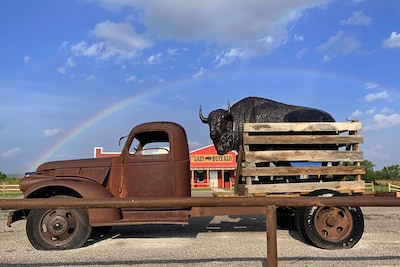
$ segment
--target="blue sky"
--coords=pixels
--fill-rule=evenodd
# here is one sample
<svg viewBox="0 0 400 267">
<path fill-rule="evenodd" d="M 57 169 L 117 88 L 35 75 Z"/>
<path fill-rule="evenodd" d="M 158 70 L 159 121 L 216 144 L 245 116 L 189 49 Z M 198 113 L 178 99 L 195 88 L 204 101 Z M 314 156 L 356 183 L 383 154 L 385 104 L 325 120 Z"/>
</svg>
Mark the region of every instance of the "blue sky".
<svg viewBox="0 0 400 267">
<path fill-rule="evenodd" d="M 361 147 L 365 158 L 376 164 L 376 169 L 400 163 L 400 89 L 397 65 L 400 58 L 400 2 L 395 0 L 374 1 L 370 0 L 337 1 L 321 0 L 241 1 L 237 0 L 203 1 L 76 0 L 36 1 L 8 0 L 0 2 L 0 32 L 2 39 L 0 53 L 0 171 L 6 173 L 21 173 L 34 170 L 42 161 L 92 157 L 94 146 L 102 146 L 105 151 L 119 151 L 118 140 L 135 125 L 143 122 L 165 120 L 178 122 L 186 128 L 191 150 L 209 145 L 208 127 L 199 121 L 198 110 L 201 104 L 205 115 L 217 108 L 226 108 L 228 100 L 233 103 L 247 96 L 259 96 L 287 103 L 320 108 L 332 114 L 336 120 L 357 119 L 363 123 L 365 142 Z"/>
</svg>

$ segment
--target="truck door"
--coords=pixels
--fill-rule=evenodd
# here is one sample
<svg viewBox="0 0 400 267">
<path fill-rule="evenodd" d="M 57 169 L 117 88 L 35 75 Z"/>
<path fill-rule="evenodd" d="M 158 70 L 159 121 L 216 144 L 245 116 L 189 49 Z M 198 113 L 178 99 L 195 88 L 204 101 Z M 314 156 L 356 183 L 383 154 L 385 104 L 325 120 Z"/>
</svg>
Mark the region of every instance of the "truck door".
<svg viewBox="0 0 400 267">
<path fill-rule="evenodd" d="M 174 166 L 173 153 L 170 148 L 170 135 L 165 131 L 147 131 L 145 132 L 136 134 L 129 148 L 129 153 L 123 154 L 122 172 L 120 192 L 120 197 L 173 197 L 175 192 Z"/>
</svg>

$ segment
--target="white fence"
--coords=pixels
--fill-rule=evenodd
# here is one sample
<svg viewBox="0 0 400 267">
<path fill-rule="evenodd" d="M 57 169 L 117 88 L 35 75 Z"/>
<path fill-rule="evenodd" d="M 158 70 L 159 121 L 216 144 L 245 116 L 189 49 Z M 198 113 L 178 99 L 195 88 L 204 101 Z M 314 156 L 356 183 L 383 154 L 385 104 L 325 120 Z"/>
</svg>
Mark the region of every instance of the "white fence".
<svg viewBox="0 0 400 267">
<path fill-rule="evenodd" d="M 395 185 L 390 183 L 388 183 L 388 191 L 391 192 L 400 192 L 400 186 Z"/>
<path fill-rule="evenodd" d="M 11 185 L 9 184 L 4 183 L 0 185 L 1 191 L 4 197 L 7 193 L 9 193 L 13 192 L 13 193 L 17 192 L 21 192 L 19 188 L 19 185 L 17 184 L 13 184 Z"/>
</svg>

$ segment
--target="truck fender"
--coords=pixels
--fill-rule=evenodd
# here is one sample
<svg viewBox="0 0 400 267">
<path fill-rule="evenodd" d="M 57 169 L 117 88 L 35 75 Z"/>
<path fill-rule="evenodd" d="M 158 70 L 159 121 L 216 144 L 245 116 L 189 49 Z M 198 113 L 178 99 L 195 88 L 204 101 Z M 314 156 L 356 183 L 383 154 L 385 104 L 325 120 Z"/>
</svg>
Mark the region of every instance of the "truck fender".
<svg viewBox="0 0 400 267">
<path fill-rule="evenodd" d="M 51 197 L 57 195 L 67 195 L 80 198 L 114 198 L 114 196 L 100 184 L 91 181 L 73 180 L 67 176 L 66 179 L 59 179 L 51 180 L 35 183 L 25 191 L 25 198 Z M 121 220 L 121 211 L 117 208 L 97 208 L 95 209 L 88 209 L 89 223 L 93 226 L 98 226 L 107 225 L 108 222 L 113 222 Z"/>
</svg>

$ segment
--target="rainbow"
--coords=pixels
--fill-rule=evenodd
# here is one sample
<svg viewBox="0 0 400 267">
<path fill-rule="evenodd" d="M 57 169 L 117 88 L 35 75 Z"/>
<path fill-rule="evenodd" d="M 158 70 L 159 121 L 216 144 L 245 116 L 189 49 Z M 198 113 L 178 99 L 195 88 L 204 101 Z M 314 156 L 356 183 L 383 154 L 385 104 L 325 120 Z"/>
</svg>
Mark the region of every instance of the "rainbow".
<svg viewBox="0 0 400 267">
<path fill-rule="evenodd" d="M 125 99 L 121 101 L 117 102 L 103 110 L 102 110 L 87 120 L 79 124 L 73 129 L 68 133 L 63 136 L 60 140 L 46 150 L 40 155 L 34 161 L 28 170 L 34 170 L 41 164 L 48 161 L 53 157 L 56 152 L 70 141 L 89 128 L 106 117 L 124 108 L 133 102 L 143 99 L 171 85 L 172 84 L 168 84 L 158 87 L 154 88 Z"/>
<path fill-rule="evenodd" d="M 87 129 L 111 114 L 124 108 L 133 102 L 144 98 L 170 87 L 184 82 L 191 81 L 193 77 L 188 77 L 183 79 L 161 85 L 130 97 L 116 103 L 99 112 L 85 121 L 81 123 L 64 136 L 56 143 L 45 151 L 35 159 L 31 166 L 30 170 L 34 170 L 39 164 L 51 160 L 55 153 L 62 147 Z M 217 77 L 227 75 L 240 75 L 248 73 L 250 74 L 263 73 L 280 73 L 323 76 L 333 76 L 342 79 L 355 81 L 360 83 L 364 83 L 366 82 L 356 78 L 345 74 L 325 72 L 320 70 L 309 69 L 283 68 L 258 68 L 256 69 L 251 69 L 222 72 L 217 72 L 207 75 L 206 79 L 212 77 Z"/>
</svg>

